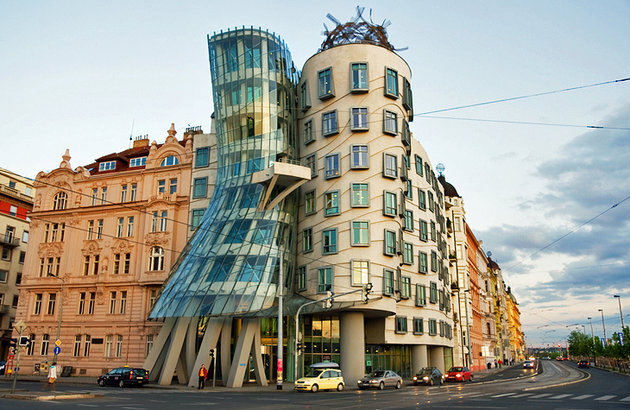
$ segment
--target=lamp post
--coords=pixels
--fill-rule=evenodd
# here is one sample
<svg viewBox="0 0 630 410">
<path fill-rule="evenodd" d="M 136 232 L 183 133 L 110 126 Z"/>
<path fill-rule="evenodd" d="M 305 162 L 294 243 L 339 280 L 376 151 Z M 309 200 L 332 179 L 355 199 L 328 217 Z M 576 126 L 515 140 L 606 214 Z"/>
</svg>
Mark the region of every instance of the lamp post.
<svg viewBox="0 0 630 410">
<path fill-rule="evenodd" d="M 602 322 L 604 338 L 604 345 L 608 344 L 607 343 L 607 339 L 605 326 L 605 322 L 603 313 L 603 309 L 598 309 L 599 312 L 601 312 Z"/>
<path fill-rule="evenodd" d="M 623 329 L 625 328 L 623 316 L 621 303 L 620 296 L 621 295 L 613 295 L 613 297 L 618 299 L 620 315 L 621 319 L 622 332 L 623 334 Z"/>
<path fill-rule="evenodd" d="M 468 353 L 467 358 L 468 366 L 466 367 L 472 367 L 472 354 L 470 338 L 470 328 L 468 316 L 468 306 L 467 295 L 470 291 L 470 289 L 467 289 L 463 291 L 465 298 L 465 304 L 466 322 L 467 333 L 466 335 L 467 339 Z"/>
<path fill-rule="evenodd" d="M 283 252 L 280 252 L 278 288 L 278 330 L 277 353 L 277 382 L 276 386 L 277 390 L 283 390 L 283 304 L 284 282 L 283 262 L 284 256 Z"/>
<path fill-rule="evenodd" d="M 63 303 L 65 280 L 61 277 L 57 275 L 48 274 L 50 278 L 51 277 L 58 279 L 62 281 L 61 288 L 61 293 L 59 302 L 60 302 L 58 318 L 57 325 L 57 329 L 55 342 L 60 339 L 60 330 L 62 318 L 63 308 Z M 53 362 L 57 362 L 57 353 L 54 353 Z M 57 346 L 56 343 L 55 343 L 55 347 Z M 55 352 L 55 350 L 52 351 Z"/>
<path fill-rule="evenodd" d="M 592 321 L 592 317 L 588 317 L 587 319 L 589 320 L 591 329 L 592 339 L 592 346 L 593 358 L 593 362 L 596 366 L 597 365 L 596 360 L 595 342 L 593 327 Z"/>
</svg>

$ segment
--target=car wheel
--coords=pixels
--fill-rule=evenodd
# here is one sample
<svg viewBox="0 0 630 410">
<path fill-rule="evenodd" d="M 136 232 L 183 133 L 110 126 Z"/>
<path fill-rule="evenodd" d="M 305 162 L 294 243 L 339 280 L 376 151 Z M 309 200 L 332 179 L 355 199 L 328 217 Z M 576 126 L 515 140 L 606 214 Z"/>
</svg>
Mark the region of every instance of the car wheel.
<svg viewBox="0 0 630 410">
<path fill-rule="evenodd" d="M 384 382 L 381 381 L 379 385 L 379 390 L 384 390 L 384 386 L 385 388 Z"/>
<path fill-rule="evenodd" d="M 402 388 L 401 387 L 401 381 L 397 381 L 395 388 L 398 389 Z"/>
<path fill-rule="evenodd" d="M 319 389 L 318 385 L 316 384 L 315 384 L 311 387 L 311 391 L 314 393 L 316 393 Z"/>
<path fill-rule="evenodd" d="M 124 382 L 122 381 L 124 380 L 120 380 L 118 384 L 118 385 L 120 388 L 124 388 L 125 386 Z"/>
<path fill-rule="evenodd" d="M 104 387 L 105 385 L 105 383 L 103 379 L 102 379 L 98 381 L 98 385 L 101 387 Z"/>
<path fill-rule="evenodd" d="M 363 390 L 366 388 L 362 387 L 359 387 L 359 390 Z"/>
<path fill-rule="evenodd" d="M 339 383 L 337 387 L 337 391 L 341 392 L 342 390 L 343 392 L 344 387 L 343 383 Z"/>
</svg>

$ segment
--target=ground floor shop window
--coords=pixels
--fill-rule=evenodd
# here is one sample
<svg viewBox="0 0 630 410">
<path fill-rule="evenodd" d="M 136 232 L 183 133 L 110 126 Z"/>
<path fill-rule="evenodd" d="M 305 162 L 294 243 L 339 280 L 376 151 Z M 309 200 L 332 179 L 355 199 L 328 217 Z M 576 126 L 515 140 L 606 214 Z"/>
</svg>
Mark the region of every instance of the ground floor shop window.
<svg viewBox="0 0 630 410">
<path fill-rule="evenodd" d="M 389 345 L 377 345 L 365 344 L 365 373 L 369 373 L 376 370 L 392 370 L 404 378 L 412 377 L 413 371 L 411 365 L 412 361 L 411 356 L 411 346 Z"/>
</svg>

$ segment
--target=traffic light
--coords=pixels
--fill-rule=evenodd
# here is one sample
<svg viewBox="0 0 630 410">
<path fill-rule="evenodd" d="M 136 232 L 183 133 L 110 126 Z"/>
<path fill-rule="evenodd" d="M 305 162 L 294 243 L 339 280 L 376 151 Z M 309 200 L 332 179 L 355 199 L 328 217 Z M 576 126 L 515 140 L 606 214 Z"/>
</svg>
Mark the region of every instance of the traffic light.
<svg viewBox="0 0 630 410">
<path fill-rule="evenodd" d="M 8 345 L 12 348 L 14 348 L 18 345 L 17 344 L 18 339 L 16 338 L 11 338 L 10 340 L 10 344 Z"/>
<path fill-rule="evenodd" d="M 371 294 L 372 290 L 372 283 L 366 283 L 368 284 L 364 285 L 362 293 L 362 301 L 367 304 L 369 300 L 369 295 Z"/>
<path fill-rule="evenodd" d="M 214 349 L 210 349 L 209 352 L 210 359 L 211 358 L 215 357 L 214 356 Z"/>
<path fill-rule="evenodd" d="M 19 346 L 24 346 L 26 347 L 30 345 L 30 338 L 27 336 L 21 336 L 19 339 Z"/>
<path fill-rule="evenodd" d="M 302 343 L 297 343 L 297 351 L 298 355 L 302 353 L 304 347 Z"/>
<path fill-rule="evenodd" d="M 332 307 L 333 301 L 332 296 L 333 298 L 333 292 L 331 291 L 327 291 L 327 297 L 323 302 L 323 307 L 327 309 L 333 308 Z"/>
</svg>

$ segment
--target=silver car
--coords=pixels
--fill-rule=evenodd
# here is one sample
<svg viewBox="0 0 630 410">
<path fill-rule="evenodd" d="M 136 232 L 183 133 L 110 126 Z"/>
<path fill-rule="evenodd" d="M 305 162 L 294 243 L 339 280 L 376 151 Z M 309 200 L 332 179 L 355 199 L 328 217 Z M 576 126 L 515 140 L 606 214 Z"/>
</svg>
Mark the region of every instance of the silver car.
<svg viewBox="0 0 630 410">
<path fill-rule="evenodd" d="M 358 388 L 362 390 L 369 388 L 377 388 L 382 390 L 386 387 L 393 387 L 397 389 L 400 389 L 402 385 L 402 378 L 393 371 L 389 370 L 377 370 L 358 381 Z"/>
</svg>

